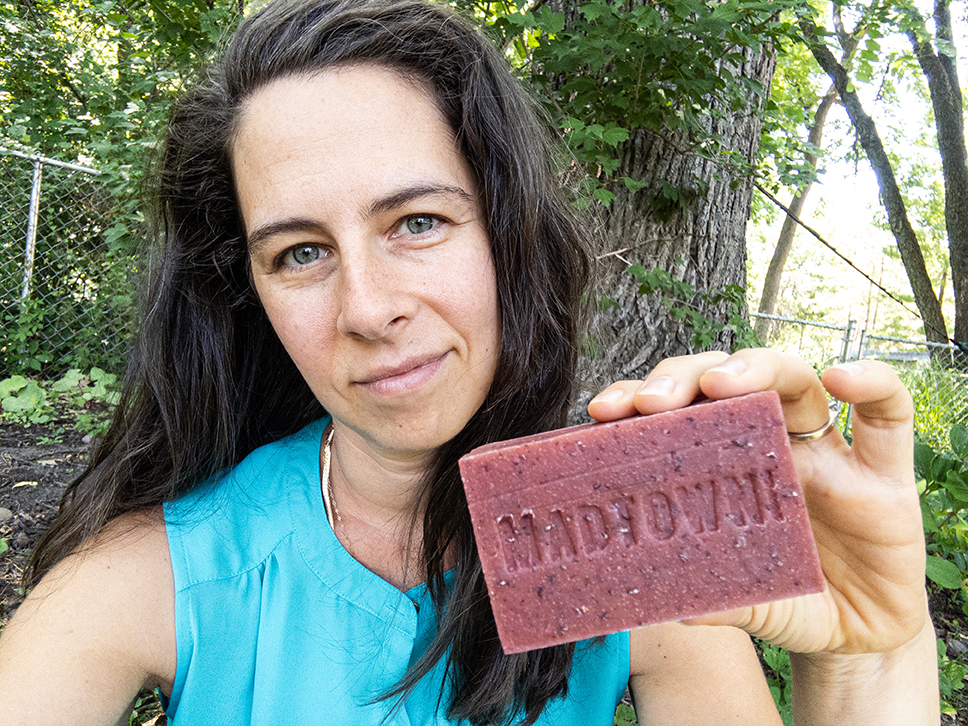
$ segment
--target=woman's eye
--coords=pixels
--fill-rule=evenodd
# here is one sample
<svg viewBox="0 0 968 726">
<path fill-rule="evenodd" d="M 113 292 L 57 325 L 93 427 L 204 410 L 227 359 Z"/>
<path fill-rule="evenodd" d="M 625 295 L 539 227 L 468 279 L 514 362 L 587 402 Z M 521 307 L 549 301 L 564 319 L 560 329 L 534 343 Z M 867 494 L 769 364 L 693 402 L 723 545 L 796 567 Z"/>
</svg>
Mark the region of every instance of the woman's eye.
<svg viewBox="0 0 968 726">
<path fill-rule="evenodd" d="M 412 215 L 406 218 L 402 226 L 408 234 L 412 234 L 416 235 L 423 234 L 433 229 L 437 222 L 437 218 L 430 215 L 422 214 Z"/>
<path fill-rule="evenodd" d="M 311 245 L 306 245 L 290 249 L 284 256 L 283 263 L 287 265 L 303 266 L 314 262 L 322 257 L 322 251 L 319 247 Z"/>
</svg>

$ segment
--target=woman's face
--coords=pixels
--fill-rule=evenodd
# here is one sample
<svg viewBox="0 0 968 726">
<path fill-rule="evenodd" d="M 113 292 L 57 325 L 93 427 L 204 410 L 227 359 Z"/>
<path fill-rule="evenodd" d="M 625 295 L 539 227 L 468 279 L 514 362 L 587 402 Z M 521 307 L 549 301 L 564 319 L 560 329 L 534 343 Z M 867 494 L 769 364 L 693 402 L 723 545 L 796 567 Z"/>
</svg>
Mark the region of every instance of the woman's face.
<svg viewBox="0 0 968 726">
<path fill-rule="evenodd" d="M 455 436 L 483 402 L 492 381 L 499 347 L 499 317 L 494 268 L 472 174 L 456 146 L 454 136 L 425 89 L 380 66 L 356 66 L 276 80 L 245 101 L 231 159 L 247 237 L 254 287 L 278 336 L 320 402 L 336 421 L 383 455 L 413 456 L 425 453 Z"/>
</svg>

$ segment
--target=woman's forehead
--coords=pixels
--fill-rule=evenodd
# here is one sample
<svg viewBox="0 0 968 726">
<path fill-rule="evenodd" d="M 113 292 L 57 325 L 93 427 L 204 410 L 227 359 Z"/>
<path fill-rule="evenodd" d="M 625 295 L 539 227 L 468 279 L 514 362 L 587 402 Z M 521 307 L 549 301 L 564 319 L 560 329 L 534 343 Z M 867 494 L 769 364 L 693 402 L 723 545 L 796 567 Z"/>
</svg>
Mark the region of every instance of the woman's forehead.
<svg viewBox="0 0 968 726">
<path fill-rule="evenodd" d="M 458 189 L 476 199 L 477 191 L 472 173 L 458 148 L 454 135 L 428 91 L 397 73 L 379 66 L 365 65 L 338 68 L 315 74 L 283 77 L 258 90 L 244 103 L 232 149 L 232 164 L 240 203 L 247 229 L 271 223 L 282 207 L 319 202 L 335 211 L 369 207 L 402 189 L 426 186 Z"/>
<path fill-rule="evenodd" d="M 431 124 L 436 132 L 447 136 L 452 143 L 456 136 L 440 109 L 430 85 L 396 69 L 376 64 L 337 65 L 323 70 L 281 76 L 257 88 L 242 101 L 235 127 L 235 141 L 243 133 L 251 133 L 260 129 L 271 134 L 285 133 L 293 127 L 303 127 L 308 120 L 360 137 L 379 126 L 385 112 L 392 114 L 398 132 L 406 131 L 408 123 Z"/>
</svg>

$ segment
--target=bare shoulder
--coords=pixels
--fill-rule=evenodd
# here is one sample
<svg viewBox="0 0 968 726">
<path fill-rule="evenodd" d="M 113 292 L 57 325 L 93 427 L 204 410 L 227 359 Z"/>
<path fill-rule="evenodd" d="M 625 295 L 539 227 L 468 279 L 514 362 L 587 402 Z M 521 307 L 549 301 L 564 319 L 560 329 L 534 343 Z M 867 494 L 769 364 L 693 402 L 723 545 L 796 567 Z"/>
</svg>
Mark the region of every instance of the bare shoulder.
<svg viewBox="0 0 968 726">
<path fill-rule="evenodd" d="M 666 623 L 632 630 L 630 640 L 631 654 L 630 685 L 640 722 L 659 725 L 666 724 L 681 726 L 705 724 L 768 724 L 772 726 L 781 724 L 749 635 L 735 627 L 689 626 L 678 623 Z"/>
<path fill-rule="evenodd" d="M 28 596 L 0 638 L 0 723 L 32 723 L 43 713 L 48 722 L 113 723 L 122 717 L 141 686 L 170 688 L 175 671 L 174 585 L 161 507 L 125 515 L 112 521 L 92 541 L 57 565 Z M 78 704 L 84 704 L 83 715 L 77 712 Z"/>
</svg>

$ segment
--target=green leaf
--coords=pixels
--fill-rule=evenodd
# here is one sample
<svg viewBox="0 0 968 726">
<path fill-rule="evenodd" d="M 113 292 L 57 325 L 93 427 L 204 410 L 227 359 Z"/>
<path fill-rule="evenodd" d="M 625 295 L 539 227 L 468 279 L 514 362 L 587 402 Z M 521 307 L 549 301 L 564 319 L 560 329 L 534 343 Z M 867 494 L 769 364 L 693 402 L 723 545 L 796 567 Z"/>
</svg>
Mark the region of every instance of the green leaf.
<svg viewBox="0 0 968 726">
<path fill-rule="evenodd" d="M 925 532 L 934 533 L 938 532 L 939 528 L 935 519 L 931 503 L 922 498 L 920 501 L 923 528 Z"/>
<path fill-rule="evenodd" d="M 602 295 L 599 299 L 598 306 L 601 311 L 606 311 L 610 309 L 615 309 L 620 308 L 620 304 L 614 299 L 606 295 Z"/>
<path fill-rule="evenodd" d="M 627 141 L 629 137 L 629 130 L 612 124 L 604 130 L 601 137 L 604 142 L 614 147 L 623 142 Z"/>
<path fill-rule="evenodd" d="M 51 384 L 51 391 L 58 393 L 62 393 L 79 388 L 83 379 L 83 373 L 78 369 L 70 369 L 62 378 Z"/>
<path fill-rule="evenodd" d="M 607 207 L 615 198 L 614 194 L 606 189 L 602 188 L 598 188 L 593 193 L 593 197 Z"/>
<path fill-rule="evenodd" d="M 963 424 L 956 424 L 951 427 L 949 438 L 952 450 L 959 458 L 968 460 L 968 428 Z"/>
<path fill-rule="evenodd" d="M 634 726 L 638 723 L 633 709 L 628 704 L 620 703 L 615 711 L 614 722 L 614 726 Z"/>
<path fill-rule="evenodd" d="M 630 191 L 635 192 L 647 187 L 649 185 L 646 183 L 640 182 L 629 177 L 623 177 L 622 180 L 625 185 Z"/>
<path fill-rule="evenodd" d="M 611 13 L 611 8 L 599 3 L 586 3 L 579 8 L 580 11 L 588 21 L 594 21 L 603 16 Z"/>
<path fill-rule="evenodd" d="M 938 482 L 944 482 L 946 478 L 947 473 L 956 466 L 956 462 L 944 456 L 936 455 L 931 463 L 931 479 Z"/>
<path fill-rule="evenodd" d="M 929 446 L 920 442 L 916 442 L 914 448 L 914 465 L 916 474 L 918 478 L 927 481 L 931 480 L 931 469 L 933 460 L 936 455 L 933 449 Z"/>
<path fill-rule="evenodd" d="M 964 502 L 968 502 L 968 482 L 966 482 L 964 477 L 954 470 L 949 470 L 946 475 L 946 479 L 943 483 L 944 488 L 960 501 Z"/>
<path fill-rule="evenodd" d="M 567 117 L 560 125 L 562 129 L 569 130 L 573 132 L 583 131 L 585 128 L 585 123 L 579 119 L 572 117 Z"/>
<path fill-rule="evenodd" d="M 27 383 L 27 379 L 19 375 L 14 375 L 12 377 L 0 380 L 0 398 L 6 397 L 15 392 L 20 390 L 25 387 Z"/>
<path fill-rule="evenodd" d="M 926 574 L 929 579 L 942 587 L 949 589 L 960 589 L 963 580 L 962 573 L 954 563 L 939 557 L 932 555 L 928 555 L 926 563 Z"/>
<path fill-rule="evenodd" d="M 539 25 L 543 31 L 552 35 L 556 35 L 562 32 L 565 26 L 564 13 L 556 13 L 547 7 L 543 7 L 539 14 Z"/>
</svg>

